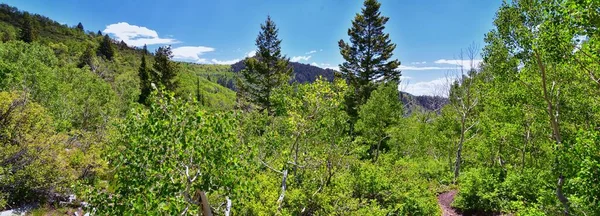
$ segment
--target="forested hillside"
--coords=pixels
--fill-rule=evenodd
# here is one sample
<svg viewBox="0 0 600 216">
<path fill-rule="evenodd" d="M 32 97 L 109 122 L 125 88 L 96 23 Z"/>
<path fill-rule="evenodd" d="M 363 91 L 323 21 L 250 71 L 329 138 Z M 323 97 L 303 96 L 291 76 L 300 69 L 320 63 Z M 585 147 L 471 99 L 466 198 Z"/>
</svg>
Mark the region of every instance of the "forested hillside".
<svg viewBox="0 0 600 216">
<path fill-rule="evenodd" d="M 294 74 L 292 81 L 300 83 L 305 83 L 312 82 L 316 81 L 320 76 L 331 82 L 334 78 L 335 70 L 331 69 L 325 69 L 314 66 L 309 64 L 305 64 L 296 62 L 290 62 L 291 67 L 293 68 Z M 244 61 L 239 61 L 231 66 L 233 72 L 239 72 L 245 69 Z"/>
<path fill-rule="evenodd" d="M 195 71 L 199 76 L 235 91 L 237 90 L 236 85 L 237 73 L 245 69 L 244 61 L 240 61 L 230 66 L 228 65 L 212 65 L 204 64 L 182 63 L 183 67 Z M 319 77 L 323 77 L 326 81 L 333 81 L 335 76 L 336 71 L 331 69 L 324 69 L 311 65 L 294 62 L 290 62 L 294 72 L 294 76 L 291 82 L 306 83 L 314 83 Z M 428 95 L 415 96 L 405 92 L 401 92 L 400 98 L 408 113 L 413 110 L 420 109 L 427 111 L 437 111 L 449 101 L 447 99 L 440 96 L 426 96 Z"/>
<path fill-rule="evenodd" d="M 0 211 L 29 206 L 31 215 L 56 215 L 88 213 L 97 215 L 460 215 L 600 215 L 600 9 L 600 1 L 588 0 L 543 1 L 539 0 L 517 0 L 502 3 L 495 16 L 492 29 L 485 36 L 483 49 L 467 49 L 471 67 L 460 69 L 460 76 L 448 83 L 448 98 L 412 95 L 397 91 L 402 75 L 400 57 L 393 54 L 396 48 L 385 28 L 389 19 L 400 19 L 381 12 L 386 5 L 374 0 L 365 0 L 360 11 L 348 23 L 347 37 L 339 38 L 338 47 L 343 61 L 336 72 L 289 61 L 281 47 L 280 26 L 268 15 L 263 23 L 256 23 L 256 55 L 233 65 L 201 65 L 174 61 L 170 45 L 151 50 L 145 47 L 131 47 L 102 32 L 87 31 L 82 23 L 72 27 L 1 4 L 0 12 Z"/>
</svg>

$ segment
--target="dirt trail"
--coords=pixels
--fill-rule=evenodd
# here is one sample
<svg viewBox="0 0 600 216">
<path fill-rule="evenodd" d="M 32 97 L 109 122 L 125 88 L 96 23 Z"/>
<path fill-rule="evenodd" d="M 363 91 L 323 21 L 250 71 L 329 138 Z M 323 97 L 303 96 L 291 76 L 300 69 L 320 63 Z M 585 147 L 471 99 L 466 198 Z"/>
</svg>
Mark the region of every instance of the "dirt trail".
<svg viewBox="0 0 600 216">
<path fill-rule="evenodd" d="M 452 191 L 445 192 L 437 196 L 439 205 L 442 210 L 442 215 L 445 216 L 457 216 L 461 215 L 457 213 L 456 210 L 451 207 L 451 203 L 452 203 L 457 192 L 456 190 L 450 190 Z"/>
</svg>

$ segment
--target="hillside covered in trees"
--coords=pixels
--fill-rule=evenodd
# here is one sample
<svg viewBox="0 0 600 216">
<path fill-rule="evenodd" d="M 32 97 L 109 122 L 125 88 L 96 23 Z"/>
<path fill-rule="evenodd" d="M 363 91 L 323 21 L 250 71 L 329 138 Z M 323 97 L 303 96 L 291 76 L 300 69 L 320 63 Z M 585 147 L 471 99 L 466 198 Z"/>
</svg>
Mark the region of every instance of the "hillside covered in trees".
<svg viewBox="0 0 600 216">
<path fill-rule="evenodd" d="M 316 81 L 320 76 L 331 82 L 334 78 L 335 70 L 331 69 L 325 69 L 315 66 L 309 64 L 305 64 L 296 62 L 290 62 L 291 67 L 293 68 L 294 74 L 292 81 L 300 83 L 306 83 L 310 82 L 311 83 Z M 232 71 L 237 73 L 245 69 L 244 61 L 240 61 L 232 65 L 231 66 Z"/>
<path fill-rule="evenodd" d="M 150 51 L 145 47 L 133 47 L 102 32 L 88 31 L 81 22 L 75 26 L 62 25 L 44 16 L 21 11 L 3 3 L 0 7 L 0 211 L 30 206 L 30 214 L 56 215 L 89 213 L 93 215 L 475 215 L 600 215 L 600 1 L 588 0 L 543 1 L 539 0 L 516 0 L 502 3 L 494 18 L 494 28 L 486 34 L 483 49 L 468 48 L 471 68 L 461 68 L 460 75 L 447 84 L 449 97 L 415 96 L 398 91 L 402 74 L 398 57 L 393 55 L 396 45 L 385 30 L 389 17 L 380 11 L 386 5 L 374 0 L 365 0 L 360 11 L 348 23 L 347 37 L 341 38 L 337 44 L 343 61 L 337 71 L 291 62 L 282 51 L 278 24 L 269 16 L 261 23 L 256 23 L 256 54 L 232 65 L 205 65 L 173 61 L 172 47 L 166 45 Z"/>
</svg>

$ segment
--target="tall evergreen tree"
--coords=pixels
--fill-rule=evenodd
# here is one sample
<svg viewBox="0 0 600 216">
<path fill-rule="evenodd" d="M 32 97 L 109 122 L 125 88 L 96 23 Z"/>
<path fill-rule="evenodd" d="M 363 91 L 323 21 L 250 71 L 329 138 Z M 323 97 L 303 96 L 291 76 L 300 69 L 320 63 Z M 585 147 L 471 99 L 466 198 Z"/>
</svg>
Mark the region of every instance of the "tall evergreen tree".
<svg viewBox="0 0 600 216">
<path fill-rule="evenodd" d="M 26 12 L 23 15 L 23 21 L 21 30 L 20 35 L 20 39 L 25 42 L 30 43 L 34 41 L 35 41 L 37 34 L 35 27 L 34 21 L 30 14 Z"/>
<path fill-rule="evenodd" d="M 81 22 L 80 21 L 76 27 L 77 29 L 83 32 L 84 30 L 84 28 Z"/>
<path fill-rule="evenodd" d="M 365 0 L 361 14 L 357 13 L 352 23 L 352 27 L 347 31 L 350 38 L 350 43 L 347 43 L 342 40 L 339 41 L 340 52 L 345 61 L 340 66 L 341 75 L 348 83 L 354 87 L 355 95 L 350 100 L 349 108 L 353 109 L 365 103 L 369 97 L 371 93 L 376 87 L 376 83 L 392 81 L 398 82 L 402 73 L 397 68 L 400 64 L 400 60 L 390 60 L 396 47 L 389 38 L 389 34 L 383 32 L 386 24 L 389 18 L 381 15 L 379 10 L 381 4 L 376 0 Z M 356 110 L 349 114 L 356 116 Z"/>
<path fill-rule="evenodd" d="M 278 37 L 278 28 L 268 15 L 266 22 L 261 25 L 261 31 L 256 40 L 257 51 L 256 56 L 245 60 L 245 69 L 240 72 L 242 76 L 239 85 L 240 86 L 239 93 L 241 97 L 245 100 L 259 106 L 261 110 L 266 110 L 272 114 L 270 97 L 273 89 L 286 83 L 290 80 L 293 70 L 289 65 L 289 59 L 282 55 L 280 45 L 281 41 Z"/>
<path fill-rule="evenodd" d="M 112 42 L 110 38 L 107 33 L 107 35 L 104 35 L 104 37 L 98 49 L 98 55 L 104 56 L 106 59 L 111 60 L 113 59 L 114 54 L 114 50 Z"/>
<path fill-rule="evenodd" d="M 147 105 L 147 99 L 151 92 L 151 83 L 153 82 L 152 78 L 150 74 L 150 70 L 147 65 L 146 57 L 147 49 L 146 51 L 146 46 L 144 44 L 144 54 L 142 55 L 141 62 L 138 72 L 139 80 L 140 78 L 140 83 L 141 91 L 139 96 L 138 103 Z"/>
<path fill-rule="evenodd" d="M 171 61 L 172 55 L 171 46 L 166 46 L 158 48 L 155 54 L 155 60 L 153 66 L 154 71 L 153 78 L 160 82 L 160 84 L 170 91 L 174 91 L 178 84 L 175 79 L 177 71 L 177 64 Z"/>
<path fill-rule="evenodd" d="M 98 36 L 102 36 L 103 35 L 101 31 L 99 29 L 97 33 Z"/>
</svg>

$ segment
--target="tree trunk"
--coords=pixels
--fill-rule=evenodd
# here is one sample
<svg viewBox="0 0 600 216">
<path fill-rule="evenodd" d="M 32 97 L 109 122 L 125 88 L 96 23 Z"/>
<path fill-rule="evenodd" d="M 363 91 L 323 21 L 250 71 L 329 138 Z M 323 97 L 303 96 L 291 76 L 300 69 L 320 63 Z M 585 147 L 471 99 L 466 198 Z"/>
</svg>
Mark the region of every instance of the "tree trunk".
<svg viewBox="0 0 600 216">
<path fill-rule="evenodd" d="M 199 211 L 199 215 L 208 216 L 212 216 L 212 214 L 210 206 L 207 198 L 204 192 L 198 190 L 197 193 L 199 193 L 199 197 L 200 199 L 199 201 L 201 205 L 200 204 L 201 211 Z"/>
<path fill-rule="evenodd" d="M 452 182 L 456 183 L 460 172 L 460 167 L 462 160 L 462 150 L 464 141 L 465 133 L 465 125 L 466 117 L 463 113 L 461 120 L 461 130 L 460 139 L 458 145 L 458 147 L 456 157 L 454 171 L 454 181 Z"/>
<path fill-rule="evenodd" d="M 527 145 L 529 144 L 531 136 L 530 135 L 530 127 L 528 122 L 526 125 L 526 131 L 524 143 L 523 148 L 521 154 L 521 171 L 523 171 L 526 165 L 525 156 L 526 158 Z"/>
<path fill-rule="evenodd" d="M 383 137 L 380 141 L 379 141 L 377 145 L 376 150 L 374 161 L 375 163 L 378 159 L 380 148 L 381 143 L 386 139 L 390 137 L 388 136 Z"/>
<path fill-rule="evenodd" d="M 281 193 L 277 201 L 278 205 L 278 210 L 280 213 L 282 206 L 285 195 L 285 192 L 287 187 L 286 185 L 286 181 L 288 173 L 287 169 L 286 171 L 285 169 L 282 174 L 283 176 L 282 175 Z"/>
<path fill-rule="evenodd" d="M 548 113 L 553 134 L 553 138 L 555 139 L 555 151 L 557 151 L 562 144 L 559 127 L 558 116 L 558 110 L 555 111 L 554 106 L 548 92 L 547 87 L 546 69 L 544 64 L 543 64 L 539 55 L 537 52 L 534 52 L 537 64 L 541 72 L 542 78 L 543 97 L 546 102 L 547 106 L 547 113 Z M 567 198 L 563 195 L 562 189 L 564 182 L 564 176 L 561 170 L 559 168 L 559 174 L 556 192 L 556 196 L 563 205 L 564 209 L 564 214 L 567 215 L 569 214 L 569 202 Z M 558 167 L 558 159 L 556 159 Z"/>
</svg>

